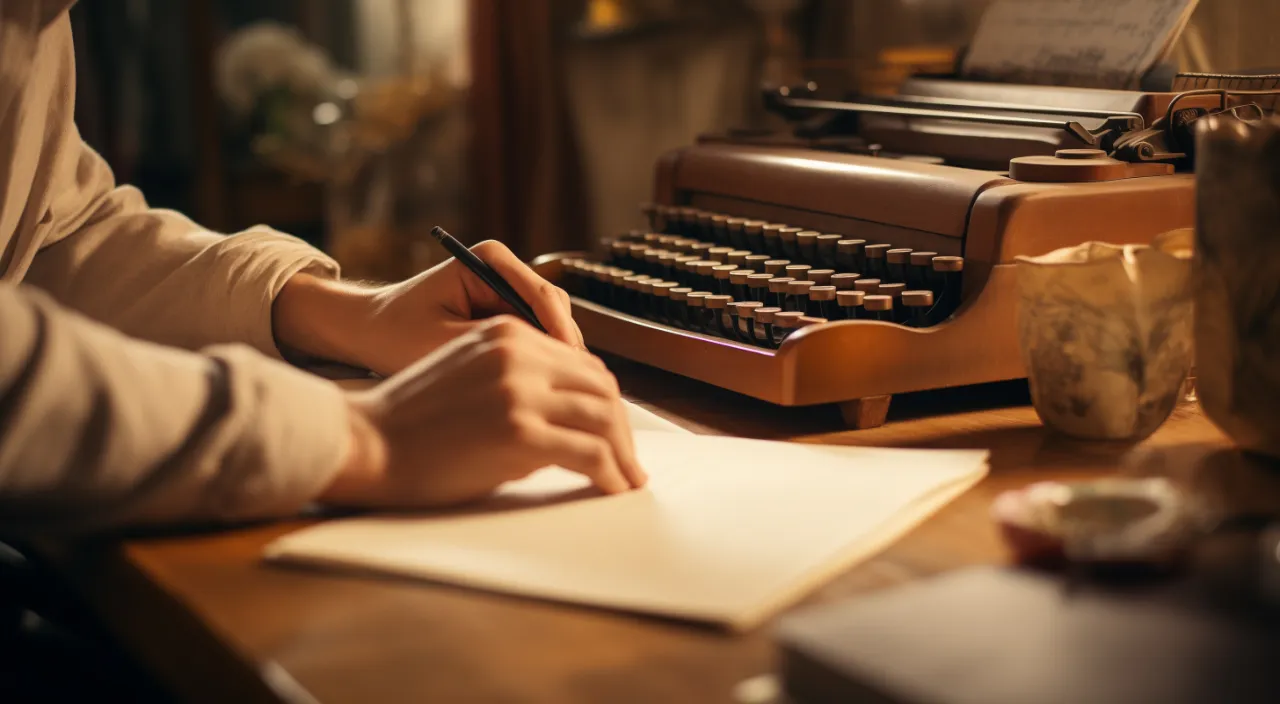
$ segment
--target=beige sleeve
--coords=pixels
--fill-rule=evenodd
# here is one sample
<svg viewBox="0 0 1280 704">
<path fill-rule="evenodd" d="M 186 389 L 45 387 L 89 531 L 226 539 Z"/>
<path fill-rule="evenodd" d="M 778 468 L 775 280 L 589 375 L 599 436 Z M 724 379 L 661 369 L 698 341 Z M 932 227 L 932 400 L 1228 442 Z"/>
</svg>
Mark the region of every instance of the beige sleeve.
<svg viewBox="0 0 1280 704">
<path fill-rule="evenodd" d="M 44 247 L 35 255 L 24 281 L 45 290 L 64 305 L 137 338 L 194 350 L 213 344 L 237 342 L 248 344 L 264 354 L 279 356 L 272 332 L 271 304 L 287 280 L 300 271 L 331 277 L 338 276 L 338 266 L 331 259 L 299 239 L 262 227 L 229 236 L 206 231 L 176 211 L 149 208 L 140 192 L 131 186 L 116 187 L 110 167 L 91 148 L 82 144 L 73 124 L 68 126 L 77 145 L 58 178 L 47 226 L 51 228 Z"/>
<path fill-rule="evenodd" d="M 29 287 L 0 283 L 0 495 L 0 535 L 17 538 L 92 531 L 158 523 L 241 520 L 286 515 L 300 510 L 323 489 L 344 459 L 347 441 L 346 408 L 339 388 L 239 345 L 211 348 L 198 354 L 139 341 L 59 307 L 53 300 Z"/>
</svg>

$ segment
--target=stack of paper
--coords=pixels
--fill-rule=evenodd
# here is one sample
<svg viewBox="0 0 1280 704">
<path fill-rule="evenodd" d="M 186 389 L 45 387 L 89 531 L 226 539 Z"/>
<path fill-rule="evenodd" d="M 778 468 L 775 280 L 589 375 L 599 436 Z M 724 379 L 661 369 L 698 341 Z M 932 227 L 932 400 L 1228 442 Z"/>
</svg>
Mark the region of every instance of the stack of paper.
<svg viewBox="0 0 1280 704">
<path fill-rule="evenodd" d="M 612 497 L 594 494 L 583 477 L 552 467 L 507 485 L 488 502 L 462 510 L 426 515 L 345 519 L 311 527 L 282 538 L 268 547 L 269 559 L 425 579 L 532 597 L 716 623 L 735 629 L 749 628 L 833 576 L 884 547 L 985 476 L 986 451 L 889 450 L 770 442 L 641 429 L 635 432 L 637 451 L 651 478 L 648 488 Z M 643 429 L 666 424 L 635 408 L 632 423 Z"/>
<path fill-rule="evenodd" d="M 1198 0 L 996 0 L 985 12 L 961 69 L 964 77 L 1001 82 L 1134 90 L 1139 88 L 1141 78 L 1169 54 L 1190 19 Z"/>
</svg>

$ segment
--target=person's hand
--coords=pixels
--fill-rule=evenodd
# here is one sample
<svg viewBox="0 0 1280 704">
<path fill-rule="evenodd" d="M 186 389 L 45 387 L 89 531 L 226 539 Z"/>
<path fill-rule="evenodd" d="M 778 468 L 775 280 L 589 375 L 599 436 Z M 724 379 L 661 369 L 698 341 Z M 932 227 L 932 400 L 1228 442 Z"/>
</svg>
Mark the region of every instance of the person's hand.
<svg viewBox="0 0 1280 704">
<path fill-rule="evenodd" d="M 282 347 L 311 356 L 362 367 L 384 375 L 396 373 L 492 316 L 513 311 L 492 289 L 453 258 L 402 283 L 376 287 L 362 287 L 300 274 L 292 277 L 277 297 L 273 314 L 276 336 Z M 501 243 L 487 240 L 470 249 L 505 279 L 528 302 L 552 338 L 571 346 L 585 349 L 583 338 L 571 316 L 568 294 L 536 274 Z"/>
<path fill-rule="evenodd" d="M 502 483 L 523 477 L 544 466 L 557 465 L 587 476 L 602 492 L 615 493 L 642 486 L 648 479 L 636 460 L 631 434 L 614 377 L 597 358 L 550 337 L 507 315 L 482 322 L 420 361 L 370 390 L 348 393 L 353 447 L 343 468 L 320 499 L 334 505 L 387 508 L 428 508 L 452 505 L 485 497 Z"/>
</svg>

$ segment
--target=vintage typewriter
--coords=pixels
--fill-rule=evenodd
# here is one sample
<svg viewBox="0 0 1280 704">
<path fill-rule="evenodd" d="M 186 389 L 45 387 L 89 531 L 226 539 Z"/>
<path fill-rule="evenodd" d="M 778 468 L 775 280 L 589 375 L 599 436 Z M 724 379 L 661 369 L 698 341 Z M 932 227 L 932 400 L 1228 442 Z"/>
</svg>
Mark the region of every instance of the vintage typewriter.
<svg viewBox="0 0 1280 704">
<path fill-rule="evenodd" d="M 594 253 L 547 254 L 534 262 L 539 271 L 571 292 L 577 320 L 589 346 L 784 406 L 836 403 L 855 429 L 882 424 L 893 394 L 1024 378 L 1016 335 L 1015 259 L 1093 240 L 1135 244 L 1194 223 L 1194 126 L 1206 114 L 1228 112 L 1248 121 L 1263 116 L 1249 91 L 1134 92 L 969 82 L 943 78 L 916 78 L 891 99 L 819 100 L 815 85 L 764 91 L 768 108 L 788 118 L 786 130 L 711 135 L 664 156 L 656 166 L 653 202 L 640 207 L 642 228 L 618 236 Z"/>
</svg>

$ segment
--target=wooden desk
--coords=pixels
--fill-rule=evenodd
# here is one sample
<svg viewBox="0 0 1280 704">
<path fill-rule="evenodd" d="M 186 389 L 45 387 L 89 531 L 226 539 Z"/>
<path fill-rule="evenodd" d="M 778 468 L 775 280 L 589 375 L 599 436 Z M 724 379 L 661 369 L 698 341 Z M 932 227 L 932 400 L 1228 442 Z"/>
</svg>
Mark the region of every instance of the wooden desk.
<svg viewBox="0 0 1280 704">
<path fill-rule="evenodd" d="M 739 637 L 688 625 L 542 603 L 442 586 L 338 576 L 265 566 L 258 559 L 266 542 L 301 525 L 293 522 L 208 534 L 139 540 L 78 560 L 69 571 L 105 619 L 142 661 L 187 700 L 217 702 L 293 701 L 352 702 L 496 701 L 545 702 L 733 702 L 733 688 L 744 679 L 771 671 L 773 658 L 769 628 Z M 1003 386 L 916 401 L 901 398 L 885 427 L 845 433 L 834 408 L 783 410 L 659 372 L 613 360 L 627 396 L 696 431 L 841 444 L 991 448 L 991 476 L 900 542 L 813 594 L 805 603 L 828 601 L 968 565 L 1005 562 L 1008 557 L 988 516 L 989 503 L 999 491 L 1040 479 L 1093 476 L 1114 471 L 1171 474 L 1210 494 L 1255 496 L 1259 481 L 1279 495 L 1280 478 L 1252 472 L 1194 406 L 1181 407 L 1153 437 L 1135 447 L 1074 442 L 1044 431 L 1026 401 L 1024 385 Z"/>
</svg>

